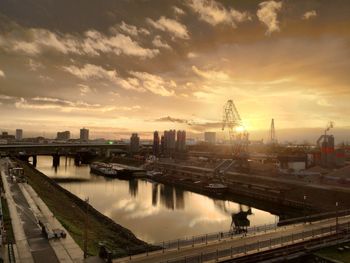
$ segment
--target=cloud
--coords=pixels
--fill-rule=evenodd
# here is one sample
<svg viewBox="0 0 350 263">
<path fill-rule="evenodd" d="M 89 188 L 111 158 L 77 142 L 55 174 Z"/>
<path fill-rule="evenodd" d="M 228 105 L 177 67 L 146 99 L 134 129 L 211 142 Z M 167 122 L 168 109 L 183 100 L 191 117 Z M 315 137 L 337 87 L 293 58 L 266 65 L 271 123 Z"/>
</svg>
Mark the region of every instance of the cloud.
<svg viewBox="0 0 350 263">
<path fill-rule="evenodd" d="M 158 76 L 144 72 L 133 72 L 133 71 L 129 73 L 137 78 L 139 82 L 139 83 L 144 89 L 149 91 L 155 94 L 163 96 L 171 96 L 175 95 L 175 91 L 166 87 L 174 88 L 178 85 L 173 81 L 165 81 L 162 77 Z"/>
<path fill-rule="evenodd" d="M 103 113 L 117 111 L 135 111 L 141 109 L 140 105 L 129 106 L 119 106 L 109 105 L 93 104 L 82 101 L 72 101 L 58 98 L 48 97 L 19 98 L 13 97 L 11 98 L 16 100 L 14 104 L 17 109 L 47 110 L 58 110 L 62 112 L 67 112 L 80 111 L 87 112 L 85 111 Z"/>
<path fill-rule="evenodd" d="M 41 63 L 34 60 L 30 58 L 29 57 L 28 65 L 31 71 L 36 71 L 41 68 L 43 68 L 43 65 Z"/>
<path fill-rule="evenodd" d="M 5 78 L 5 75 L 4 71 L 0 70 L 0 78 Z"/>
<path fill-rule="evenodd" d="M 159 54 L 159 50 L 153 49 L 149 49 L 141 47 L 136 41 L 134 41 L 128 36 L 121 34 L 116 34 L 108 37 L 101 33 L 95 30 L 90 30 L 85 33 L 86 38 L 84 40 L 82 44 L 83 49 L 85 53 L 92 55 L 97 55 L 101 53 L 113 53 L 117 55 L 123 54 L 133 56 L 145 58 L 151 58 Z"/>
<path fill-rule="evenodd" d="M 68 72 L 77 77 L 84 80 L 91 79 L 107 79 L 113 82 L 117 77 L 117 73 L 116 70 L 107 70 L 100 66 L 95 65 L 91 64 L 86 64 L 81 68 L 80 68 L 76 66 L 64 66 L 63 69 Z"/>
<path fill-rule="evenodd" d="M 164 43 L 159 35 L 155 36 L 155 37 L 152 42 L 155 47 L 167 49 L 172 49 L 170 45 L 165 42 Z"/>
<path fill-rule="evenodd" d="M 280 31 L 279 25 L 279 21 L 277 19 L 277 12 L 281 10 L 282 6 L 282 2 L 277 2 L 272 0 L 270 1 L 266 1 L 259 4 L 259 8 L 257 12 L 258 19 L 264 24 L 268 27 L 267 28 L 266 34 L 271 34 L 271 33 Z"/>
<path fill-rule="evenodd" d="M 149 35 L 150 33 L 147 29 L 143 28 L 137 28 L 136 26 L 128 24 L 123 21 L 122 22 L 118 27 L 124 32 L 130 35 L 134 36 L 138 36 L 140 34 Z M 112 27 L 111 29 L 112 33 L 114 31 L 115 33 L 115 27 Z"/>
<path fill-rule="evenodd" d="M 189 34 L 186 26 L 182 24 L 175 20 L 167 18 L 163 16 L 156 21 L 152 20 L 151 18 L 147 18 L 147 22 L 153 26 L 153 27 L 162 31 L 170 33 L 174 38 L 189 39 Z"/>
<path fill-rule="evenodd" d="M 87 95 L 88 93 L 95 92 L 96 90 L 91 88 L 87 85 L 83 84 L 78 84 L 78 86 L 80 91 L 80 95 L 83 96 Z"/>
<path fill-rule="evenodd" d="M 187 54 L 187 58 L 197 58 L 198 56 L 198 54 L 194 52 L 190 52 Z"/>
<path fill-rule="evenodd" d="M 173 9 L 175 14 L 178 15 L 184 15 L 185 14 L 184 10 L 183 10 L 180 8 L 176 6 L 174 6 Z"/>
<path fill-rule="evenodd" d="M 119 77 L 116 70 L 109 70 L 97 65 L 90 64 L 86 64 L 80 68 L 76 66 L 64 66 L 63 69 L 73 75 L 83 80 L 95 79 L 108 81 L 119 86 L 120 87 L 127 90 L 131 90 L 144 91 L 143 89 L 138 87 L 139 85 L 138 80 L 130 78 L 126 79 Z"/>
<path fill-rule="evenodd" d="M 187 124 L 189 121 L 185 119 L 175 118 L 168 116 L 167 117 L 163 117 L 153 120 L 156 122 L 166 122 L 181 123 Z"/>
<path fill-rule="evenodd" d="M 203 78 L 213 80 L 228 80 L 230 77 L 225 73 L 221 71 L 207 70 L 206 71 L 198 69 L 196 66 L 192 66 L 192 69 L 195 74 Z"/>
<path fill-rule="evenodd" d="M 176 118 L 169 116 L 165 117 L 163 117 L 153 120 L 155 122 L 169 122 L 174 123 L 185 124 L 191 127 L 192 130 L 200 131 L 204 131 L 208 129 L 213 129 L 222 128 L 222 122 L 215 122 L 203 121 L 196 120 L 198 121 L 189 120 L 180 118 Z"/>
<path fill-rule="evenodd" d="M 310 10 L 312 11 L 309 11 L 303 14 L 302 19 L 307 20 L 317 16 L 317 12 L 314 10 Z"/>
<path fill-rule="evenodd" d="M 174 88 L 176 87 L 176 83 L 172 81 L 165 81 L 162 77 L 158 76 L 144 72 L 129 71 L 130 77 L 123 78 L 118 75 L 117 70 L 109 70 L 97 65 L 87 64 L 80 68 L 76 66 L 66 66 L 62 69 L 77 77 L 83 80 L 95 79 L 108 81 L 124 89 L 129 90 L 134 90 L 139 92 L 143 92 L 148 91 L 158 95 L 165 96 L 170 96 L 174 95 L 174 91 L 167 88 L 167 87 Z"/>
<path fill-rule="evenodd" d="M 31 28 L 16 28 L 5 36 L 0 35 L 0 48 L 10 52 L 18 52 L 34 56 L 46 52 L 53 51 L 65 54 L 70 54 L 96 56 L 107 53 L 110 54 L 121 55 L 121 54 L 143 58 L 151 58 L 159 54 L 159 50 L 155 49 L 150 49 L 141 47 L 140 44 L 133 40 L 128 36 L 123 34 L 117 33 L 108 36 L 95 30 L 86 31 L 81 37 L 75 35 L 55 33 L 45 29 Z"/>
<path fill-rule="evenodd" d="M 249 14 L 246 12 L 241 12 L 234 9 L 233 8 L 227 9 L 220 3 L 216 1 L 210 0 L 192 0 L 188 2 L 188 3 L 192 10 L 199 14 L 200 19 L 214 26 L 220 24 L 225 24 L 230 25 L 235 27 L 237 23 L 246 21 L 251 19 Z"/>
</svg>

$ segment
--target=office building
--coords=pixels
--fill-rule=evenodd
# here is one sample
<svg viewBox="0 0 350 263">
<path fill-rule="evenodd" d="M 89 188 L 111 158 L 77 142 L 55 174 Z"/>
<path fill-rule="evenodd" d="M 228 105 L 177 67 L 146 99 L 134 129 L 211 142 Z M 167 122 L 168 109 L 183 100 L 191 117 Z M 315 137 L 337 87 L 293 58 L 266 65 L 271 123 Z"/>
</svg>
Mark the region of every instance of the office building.
<svg viewBox="0 0 350 263">
<path fill-rule="evenodd" d="M 165 153 L 171 153 L 175 152 L 176 144 L 176 131 L 174 130 L 170 130 L 168 131 L 164 131 L 164 147 Z"/>
<path fill-rule="evenodd" d="M 158 131 L 156 131 L 154 132 L 153 141 L 153 155 L 158 156 L 159 156 L 159 152 L 160 142 Z"/>
<path fill-rule="evenodd" d="M 89 130 L 85 128 L 81 128 L 83 129 L 80 129 L 80 140 L 83 141 L 88 141 L 89 139 Z"/>
<path fill-rule="evenodd" d="M 212 144 L 216 144 L 216 132 L 205 132 L 204 135 L 204 141 L 207 143 Z"/>
<path fill-rule="evenodd" d="M 135 153 L 139 152 L 140 140 L 140 139 L 137 133 L 133 133 L 130 139 L 130 151 L 131 153 Z"/>
<path fill-rule="evenodd" d="M 16 129 L 16 135 L 15 136 L 16 140 L 22 140 L 23 138 L 23 130 L 21 129 Z"/>
<path fill-rule="evenodd" d="M 181 152 L 186 150 L 186 131 L 179 131 L 181 130 L 177 131 L 177 136 L 176 147 L 177 151 L 180 151 Z"/>
<path fill-rule="evenodd" d="M 57 135 L 56 140 L 69 140 L 70 138 L 70 131 L 64 131 L 62 132 L 57 132 Z"/>
</svg>

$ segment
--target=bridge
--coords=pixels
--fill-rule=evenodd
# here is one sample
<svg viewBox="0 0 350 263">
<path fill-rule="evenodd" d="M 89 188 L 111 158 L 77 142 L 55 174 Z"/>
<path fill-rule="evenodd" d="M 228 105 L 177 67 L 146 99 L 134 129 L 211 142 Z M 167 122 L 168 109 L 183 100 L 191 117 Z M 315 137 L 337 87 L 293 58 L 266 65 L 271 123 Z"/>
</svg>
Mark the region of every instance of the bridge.
<svg viewBox="0 0 350 263">
<path fill-rule="evenodd" d="M 117 154 L 127 153 L 128 148 L 128 144 L 120 144 L 98 143 L 76 143 L 72 144 L 66 143 L 67 144 L 53 143 L 46 144 L 9 144 L 0 145 L 0 152 L 1 156 L 7 156 L 16 157 L 24 161 L 29 161 L 30 158 L 32 158 L 32 162 L 35 167 L 36 165 L 38 155 L 48 155 L 53 157 L 53 166 L 58 166 L 60 163 L 60 156 L 74 156 L 76 164 L 87 162 L 93 156 L 100 155 L 108 157 L 112 153 L 119 153 Z"/>
<path fill-rule="evenodd" d="M 350 240 L 350 216 L 347 215 L 311 222 L 271 228 L 271 226 L 256 231 L 234 235 L 221 234 L 215 239 L 205 240 L 203 237 L 202 242 L 190 238 L 186 244 L 176 246 L 164 244 L 162 249 L 151 252 L 144 253 L 114 260 L 114 263 L 140 262 L 149 263 L 169 263 L 234 262 L 261 262 L 264 260 L 280 257 L 283 259 L 291 258 L 297 254 L 299 256 L 306 250 L 307 252 L 327 246 Z"/>
</svg>

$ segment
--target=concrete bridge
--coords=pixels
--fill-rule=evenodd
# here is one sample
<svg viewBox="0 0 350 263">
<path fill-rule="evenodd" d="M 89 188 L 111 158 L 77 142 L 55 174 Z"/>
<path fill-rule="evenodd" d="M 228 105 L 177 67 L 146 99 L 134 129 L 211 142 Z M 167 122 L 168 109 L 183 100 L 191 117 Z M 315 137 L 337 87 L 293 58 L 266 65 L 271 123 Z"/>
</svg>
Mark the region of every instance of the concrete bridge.
<svg viewBox="0 0 350 263">
<path fill-rule="evenodd" d="M 259 262 L 282 255 L 283 259 L 287 259 L 287 256 L 291 256 L 297 252 L 300 257 L 300 252 L 305 250 L 305 247 L 318 249 L 328 245 L 350 240 L 350 216 L 336 216 L 336 217 L 308 223 L 302 223 L 280 227 L 261 229 L 260 231 L 244 233 L 240 235 L 223 235 L 214 240 L 202 240 L 202 242 L 191 242 L 190 238 L 186 245 L 167 247 L 166 244 L 164 249 L 114 260 L 115 263 L 139 262 L 150 263 L 162 263 L 221 262 Z"/>
<path fill-rule="evenodd" d="M 16 157 L 24 161 L 31 161 L 34 166 L 36 166 L 37 160 L 37 156 L 40 155 L 52 156 L 53 160 L 53 166 L 59 166 L 61 156 L 74 156 L 75 162 L 76 164 L 85 163 L 89 161 L 93 157 L 99 155 L 108 157 L 112 154 L 120 154 L 127 153 L 128 149 L 128 144 L 123 144 L 81 143 L 68 144 L 50 143 L 47 144 L 24 144 L 0 145 L 0 152 L 1 156 L 5 156 Z"/>
</svg>

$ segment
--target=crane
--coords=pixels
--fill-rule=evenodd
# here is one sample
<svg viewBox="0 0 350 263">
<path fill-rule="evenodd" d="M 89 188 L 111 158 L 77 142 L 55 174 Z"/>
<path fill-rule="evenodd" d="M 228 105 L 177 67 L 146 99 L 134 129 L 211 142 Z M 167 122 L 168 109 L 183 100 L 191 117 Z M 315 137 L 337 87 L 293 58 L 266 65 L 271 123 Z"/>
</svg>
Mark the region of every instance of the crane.
<svg viewBox="0 0 350 263">
<path fill-rule="evenodd" d="M 229 137 L 233 156 L 236 157 L 247 152 L 248 142 L 249 135 L 244 126 L 240 116 L 236 107 L 233 100 L 228 100 L 224 106 L 223 115 L 223 122 L 222 131 L 227 127 L 229 133 Z"/>
<path fill-rule="evenodd" d="M 223 174 L 229 169 L 233 166 L 238 164 L 239 168 L 248 168 L 248 163 L 247 158 L 249 139 L 249 134 L 246 130 L 243 124 L 242 120 L 234 103 L 233 100 L 228 100 L 224 107 L 223 111 L 222 130 L 228 129 L 229 137 L 231 148 L 232 160 L 225 160 L 218 165 L 215 169 L 215 172 Z"/>
</svg>

